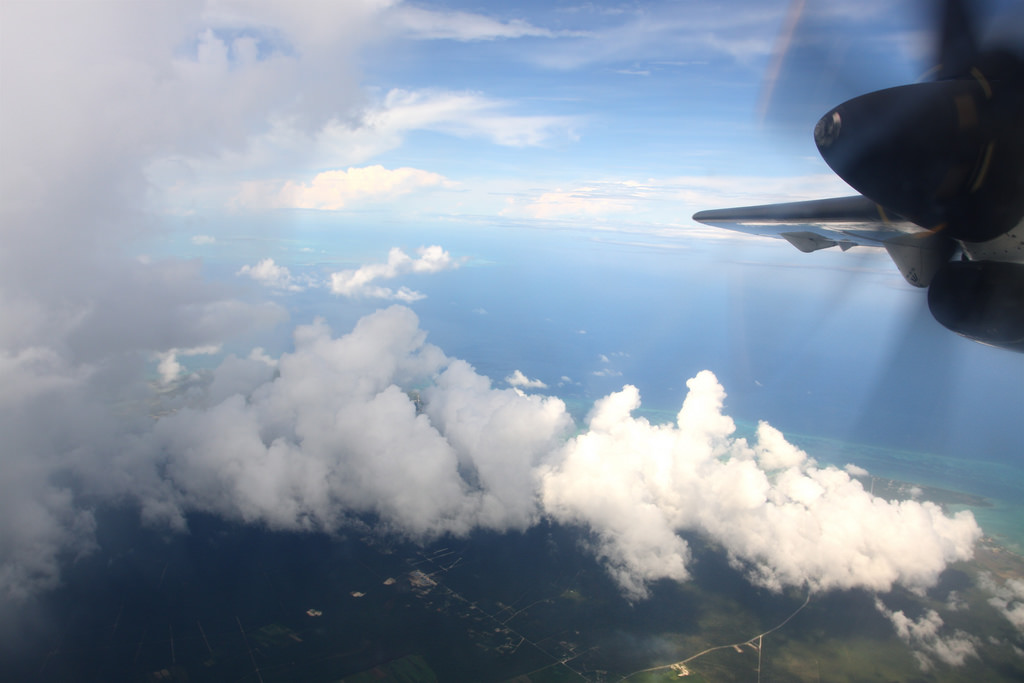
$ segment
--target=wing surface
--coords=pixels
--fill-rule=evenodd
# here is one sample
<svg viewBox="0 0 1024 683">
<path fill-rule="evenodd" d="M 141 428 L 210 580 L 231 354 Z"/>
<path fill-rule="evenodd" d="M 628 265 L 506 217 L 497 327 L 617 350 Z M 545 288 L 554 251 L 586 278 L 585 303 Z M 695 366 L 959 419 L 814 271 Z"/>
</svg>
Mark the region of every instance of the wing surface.
<svg viewBox="0 0 1024 683">
<path fill-rule="evenodd" d="M 898 216 L 889 215 L 879 206 L 868 198 L 858 195 L 847 197 L 702 211 L 693 216 L 694 220 L 708 225 L 750 234 L 784 238 L 803 252 L 810 252 L 838 245 L 844 251 L 855 245 L 883 247 L 886 243 L 909 234 L 928 233 L 924 229 Z"/>
</svg>

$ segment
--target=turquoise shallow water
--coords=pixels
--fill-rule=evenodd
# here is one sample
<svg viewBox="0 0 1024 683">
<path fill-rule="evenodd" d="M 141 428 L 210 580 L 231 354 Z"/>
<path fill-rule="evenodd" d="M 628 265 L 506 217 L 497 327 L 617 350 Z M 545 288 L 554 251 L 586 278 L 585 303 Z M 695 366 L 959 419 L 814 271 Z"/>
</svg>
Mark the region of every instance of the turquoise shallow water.
<svg viewBox="0 0 1024 683">
<path fill-rule="evenodd" d="M 1022 527 L 1024 523 L 1024 505 L 1002 501 L 993 501 L 993 508 L 970 508 L 978 522 L 986 534 L 993 537 L 1010 550 L 1020 555 L 1024 555 L 1024 531 Z"/>
</svg>

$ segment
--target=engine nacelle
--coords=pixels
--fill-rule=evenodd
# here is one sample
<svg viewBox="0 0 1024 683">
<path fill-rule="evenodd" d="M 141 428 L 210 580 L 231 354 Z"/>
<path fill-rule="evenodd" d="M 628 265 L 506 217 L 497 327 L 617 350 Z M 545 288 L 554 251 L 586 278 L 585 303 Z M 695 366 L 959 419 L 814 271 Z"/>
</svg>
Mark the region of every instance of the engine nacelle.
<svg viewBox="0 0 1024 683">
<path fill-rule="evenodd" d="M 946 264 L 935 274 L 928 291 L 928 301 L 930 310 L 935 319 L 950 330 L 975 341 L 1024 353 L 1024 264 L 992 261 L 954 261 Z"/>
</svg>

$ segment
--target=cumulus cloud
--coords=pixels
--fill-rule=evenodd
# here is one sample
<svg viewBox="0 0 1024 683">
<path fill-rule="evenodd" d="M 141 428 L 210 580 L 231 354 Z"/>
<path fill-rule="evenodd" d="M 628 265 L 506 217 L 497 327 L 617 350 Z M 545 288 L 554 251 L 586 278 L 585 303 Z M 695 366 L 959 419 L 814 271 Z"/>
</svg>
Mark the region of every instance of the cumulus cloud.
<svg viewBox="0 0 1024 683">
<path fill-rule="evenodd" d="M 948 562 L 970 558 L 980 531 L 967 511 L 948 517 L 932 503 L 888 502 L 872 496 L 845 471 L 819 465 L 764 422 L 751 443 L 734 436 L 734 422 L 722 412 L 726 393 L 709 371 L 688 381 L 689 393 L 674 424 L 654 425 L 631 414 L 640 406 L 639 391 L 629 386 L 596 402 L 583 431 L 569 440 L 573 426 L 562 401 L 497 388 L 463 361 L 451 359 L 426 342 L 414 313 L 394 306 L 363 319 L 350 334 L 335 339 L 322 321 L 296 330 L 295 352 L 281 356 L 272 379 L 161 419 L 155 430 L 167 477 L 162 506 L 180 520 L 193 508 L 289 529 L 334 529 L 367 516 L 385 528 L 420 539 L 478 528 L 525 528 L 543 516 L 589 530 L 593 549 L 630 598 L 643 598 L 652 580 L 686 580 L 692 558 L 682 532 L 697 532 L 720 544 L 753 581 L 774 590 L 787 586 L 888 590 L 897 585 L 917 590 L 934 584 Z"/>
<path fill-rule="evenodd" d="M 928 609 L 917 619 L 910 618 L 901 610 L 895 611 L 889 610 L 877 596 L 875 602 L 876 609 L 891 622 L 898 636 L 913 649 L 915 658 L 923 671 L 931 670 L 934 665 L 933 658 L 949 666 L 961 666 L 970 657 L 977 657 L 978 639 L 958 629 L 948 636 L 940 633 L 945 622 L 935 610 Z"/>
<path fill-rule="evenodd" d="M 445 533 L 464 534 L 474 528 L 525 528 L 541 514 L 533 470 L 561 442 L 571 423 L 560 400 L 495 389 L 466 363 L 447 358 L 438 348 L 426 343 L 416 317 L 408 308 L 392 307 L 362 319 L 351 333 L 335 339 L 322 320 L 295 330 L 295 351 L 280 357 L 272 380 L 204 408 L 186 408 L 160 420 L 154 432 L 161 451 L 169 454 L 164 467 L 173 490 L 166 503 L 182 517 L 187 510 L 199 509 L 283 529 L 335 530 L 359 517 L 374 520 L 382 529 L 424 540 Z"/>
<path fill-rule="evenodd" d="M 93 517 L 75 498 L 84 494 L 91 500 L 135 500 L 148 523 L 184 529 L 190 512 L 204 511 L 277 529 L 333 531 L 355 526 L 422 540 L 484 528 L 493 530 L 524 529 L 544 518 L 586 530 L 593 550 L 630 599 L 644 598 L 653 580 L 687 580 L 693 559 L 682 532 L 699 533 L 714 541 L 755 582 L 766 587 L 807 586 L 815 590 L 859 587 L 881 592 L 898 585 L 914 589 L 932 585 L 948 562 L 970 558 L 979 529 L 967 511 L 948 518 L 932 503 L 888 502 L 871 496 L 843 470 L 819 466 L 767 424 L 761 424 L 753 443 L 734 436 L 734 423 L 723 411 L 725 392 L 711 372 L 702 372 L 687 383 L 689 391 L 674 424 L 654 425 L 632 414 L 640 405 L 639 391 L 629 385 L 597 402 L 580 431 L 560 400 L 497 387 L 466 363 L 429 344 L 414 312 L 394 305 L 361 319 L 351 332 L 336 337 L 322 320 L 295 329 L 294 350 L 274 360 L 257 348 L 248 358 L 227 357 L 219 366 L 196 377 L 185 392 L 160 393 L 157 404 L 122 418 L 82 406 L 90 377 L 66 377 L 38 395 L 54 414 L 69 418 L 59 434 L 39 433 L 31 452 L 51 455 L 22 465 L 33 469 L 0 485 L 11 496 L 0 498 L 0 510 L 23 516 L 45 506 L 33 524 L 0 525 L 0 579 L 7 596 L 26 595 L 57 580 L 61 557 L 90 550 Z M 905 628 L 935 658 L 968 651 L 956 639 L 926 640 L 930 620 Z M 67 375 L 58 358 L 37 355 L 6 365 L 13 379 L 20 373 Z M 76 483 L 75 489 L 44 486 L 55 458 Z M 82 444 L 71 458 L 65 443 Z M 27 501 L 26 491 L 47 496 Z M 193 348 L 173 354 L 208 352 Z"/>
<path fill-rule="evenodd" d="M 721 545 L 754 582 L 776 590 L 786 586 L 807 586 L 815 590 L 859 587 L 883 592 L 897 585 L 915 589 L 932 585 L 948 562 L 969 558 L 979 530 L 969 512 L 947 517 L 932 503 L 888 502 L 872 496 L 842 470 L 821 467 L 763 422 L 752 444 L 733 436 L 734 422 L 722 412 L 726 394 L 711 372 L 702 372 L 688 382 L 689 393 L 674 424 L 654 425 L 631 414 L 640 406 L 639 391 L 629 386 L 598 401 L 578 435 L 562 401 L 498 388 L 463 361 L 450 358 L 428 342 L 411 310 L 397 305 L 362 319 L 350 333 L 336 338 L 322 320 L 295 330 L 295 349 L 273 363 L 260 352 L 244 360 L 230 358 L 214 371 L 204 394 L 190 394 L 190 403 L 161 418 L 145 441 L 147 452 L 158 453 L 162 478 L 151 473 L 144 497 L 149 517 L 178 525 L 195 509 L 282 529 L 331 530 L 364 523 L 420 540 L 483 529 L 524 529 L 544 516 L 589 530 L 592 548 L 631 599 L 643 598 L 652 580 L 687 580 L 692 557 L 681 532 L 697 532 Z M 908 629 L 921 643 L 928 620 Z M 944 657 L 933 642 L 932 656 Z"/>
<path fill-rule="evenodd" d="M 255 266 L 245 265 L 238 271 L 237 275 L 246 275 L 266 286 L 276 289 L 295 292 L 302 291 L 308 286 L 308 282 L 303 283 L 293 276 L 288 268 L 276 264 L 273 259 L 267 258 L 260 261 Z"/>
<path fill-rule="evenodd" d="M 216 344 L 183 349 L 175 348 L 157 354 L 158 362 L 157 370 L 163 383 L 169 384 L 179 378 L 185 368 L 178 361 L 179 356 L 213 355 L 219 353 L 222 345 Z"/>
<path fill-rule="evenodd" d="M 1010 578 L 1001 583 L 994 578 L 991 574 L 986 572 L 980 575 L 980 583 L 981 587 L 994 595 L 987 601 L 995 608 L 1019 631 L 1024 633 L 1024 579 Z"/>
<path fill-rule="evenodd" d="M 407 273 L 420 274 L 430 274 L 460 267 L 460 262 L 451 258 L 450 254 L 439 246 L 422 247 L 417 250 L 418 258 L 413 258 L 397 247 L 391 249 L 386 263 L 366 265 L 354 270 L 348 270 L 332 273 L 330 280 L 330 289 L 335 294 L 347 297 L 363 297 L 396 300 L 408 303 L 422 299 L 426 295 L 403 286 L 397 290 L 374 284 L 377 280 L 394 278 Z"/>
<path fill-rule="evenodd" d="M 808 460 L 806 453 L 787 442 L 783 434 L 778 430 L 762 421 L 758 427 L 755 445 L 755 453 L 761 468 L 766 471 L 796 468 Z M 811 460 L 809 464 L 813 466 L 815 461 Z"/>
<path fill-rule="evenodd" d="M 521 371 L 517 369 L 509 376 L 504 379 L 509 385 L 526 389 L 544 389 L 548 386 L 539 379 L 530 379 Z"/>
<path fill-rule="evenodd" d="M 685 579 L 690 552 L 678 532 L 696 531 L 716 540 L 755 583 L 777 590 L 785 586 L 807 586 L 815 590 L 859 587 L 882 592 L 897 584 L 912 588 L 931 586 L 949 561 L 971 558 L 980 529 L 969 512 L 948 517 L 932 502 L 887 502 L 871 495 L 845 472 L 832 467 L 819 467 L 765 422 L 759 426 L 754 444 L 732 436 L 734 425 L 721 411 L 725 395 L 712 373 L 704 371 L 686 383 L 690 391 L 674 425 L 653 425 L 631 415 L 640 405 L 639 392 L 631 386 L 598 402 L 588 418 L 589 428 L 566 445 L 562 458 L 542 475 L 544 506 L 556 520 L 586 526 L 594 533 L 596 550 L 627 592 L 637 599 L 646 595 L 648 582 L 658 578 Z"/>
<path fill-rule="evenodd" d="M 861 478 L 869 476 L 869 471 L 855 464 L 850 463 L 845 465 L 843 469 L 849 474 L 854 477 L 861 477 Z"/>
<path fill-rule="evenodd" d="M 395 278 L 405 274 L 430 274 L 460 267 L 461 262 L 454 259 L 439 246 L 422 247 L 417 250 L 418 258 L 413 258 L 397 247 L 390 249 L 387 263 L 365 265 L 357 269 L 335 272 L 326 282 L 307 275 L 295 276 L 287 267 L 279 265 L 271 258 L 262 259 L 256 265 L 244 265 L 237 271 L 236 275 L 249 277 L 269 288 L 284 292 L 300 292 L 310 288 L 328 287 L 335 294 L 352 298 L 376 298 L 411 303 L 425 298 L 424 294 L 403 286 L 396 290 L 374 284 L 375 280 Z"/>
</svg>

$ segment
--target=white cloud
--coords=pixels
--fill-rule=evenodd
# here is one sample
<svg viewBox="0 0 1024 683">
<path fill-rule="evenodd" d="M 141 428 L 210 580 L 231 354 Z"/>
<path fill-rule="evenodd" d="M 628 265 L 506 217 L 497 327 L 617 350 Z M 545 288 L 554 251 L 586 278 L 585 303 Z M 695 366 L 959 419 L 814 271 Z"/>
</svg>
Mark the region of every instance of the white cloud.
<svg viewBox="0 0 1024 683">
<path fill-rule="evenodd" d="M 272 289 L 293 292 L 298 292 L 313 287 L 328 286 L 334 294 L 354 298 L 376 298 L 411 303 L 422 299 L 426 296 L 403 285 L 396 290 L 373 283 L 378 280 L 392 279 L 407 274 L 429 274 L 460 267 L 461 263 L 451 258 L 450 254 L 439 246 L 422 247 L 417 250 L 418 258 L 413 258 L 397 247 L 390 249 L 387 263 L 365 265 L 360 268 L 332 273 L 327 282 L 318 281 L 309 276 L 294 276 L 287 267 L 278 265 L 272 258 L 261 259 L 256 265 L 243 265 L 236 274 L 249 277 Z"/>
<path fill-rule="evenodd" d="M 325 210 L 339 210 L 354 203 L 370 201 L 385 201 L 426 188 L 437 187 L 453 187 L 452 183 L 439 174 L 413 168 L 404 167 L 391 170 L 378 165 L 360 168 L 351 167 L 346 170 L 332 170 L 319 173 L 308 183 L 287 182 L 277 190 L 274 183 L 263 181 L 246 183 L 233 202 L 236 206 L 252 208 L 263 206 Z"/>
<path fill-rule="evenodd" d="M 987 572 L 980 575 L 980 587 L 994 595 L 987 601 L 995 608 L 1019 631 L 1024 633 L 1024 580 L 1014 578 L 1010 578 L 1001 583 Z"/>
<path fill-rule="evenodd" d="M 256 265 L 243 265 L 236 274 L 240 276 L 247 276 L 270 288 L 284 291 L 299 292 L 311 287 L 329 286 L 333 293 L 348 297 L 377 298 L 412 303 L 426 296 L 404 286 L 396 290 L 373 284 L 378 279 L 392 279 L 405 274 L 429 274 L 451 269 L 458 268 L 461 264 L 451 258 L 450 254 L 439 246 L 422 247 L 417 250 L 418 258 L 413 258 L 397 247 L 390 249 L 387 263 L 365 265 L 357 269 L 334 272 L 327 283 L 320 282 L 309 276 L 294 276 L 287 267 L 278 265 L 272 258 L 261 259 Z"/>
<path fill-rule="evenodd" d="M 384 528 L 419 539 L 450 533 L 462 534 L 477 526 L 499 529 L 526 527 L 540 516 L 533 468 L 558 445 L 571 424 L 561 401 L 498 390 L 464 363 L 446 358 L 440 349 L 425 343 L 415 315 L 407 308 L 393 307 L 364 318 L 350 334 L 335 339 L 322 321 L 296 329 L 295 352 L 280 357 L 273 381 L 247 390 L 248 400 L 236 393 L 207 409 L 185 409 L 161 420 L 155 429 L 161 451 L 170 453 L 166 469 L 176 490 L 173 501 L 186 509 L 201 509 L 282 529 L 338 529 L 354 514 L 378 515 Z M 420 409 L 408 392 L 424 385 Z"/>
<path fill-rule="evenodd" d="M 591 530 L 593 549 L 628 596 L 642 598 L 651 580 L 687 580 L 693 558 L 680 532 L 699 532 L 724 549 L 754 582 L 767 587 L 808 586 L 816 590 L 859 587 L 882 592 L 898 584 L 913 589 L 933 584 L 947 563 L 969 558 L 980 531 L 967 511 L 948 517 L 933 503 L 889 502 L 871 496 L 844 471 L 817 466 L 764 424 L 753 445 L 733 436 L 734 422 L 722 412 L 726 394 L 710 371 L 694 376 L 675 424 L 655 425 L 631 415 L 640 405 L 638 390 L 629 386 L 597 402 L 579 434 L 561 400 L 497 388 L 467 364 L 428 344 L 412 310 L 395 306 L 363 318 L 350 333 L 336 338 L 321 320 L 295 329 L 294 351 L 274 360 L 258 349 L 245 359 L 228 356 L 218 367 L 191 378 L 187 392 L 159 394 L 155 423 L 143 412 L 128 433 L 99 405 L 88 403 L 90 377 L 70 375 L 56 356 L 7 364 L 14 371 L 58 376 L 37 398 L 59 422 L 61 433 L 35 430 L 30 452 L 47 455 L 22 464 L 36 474 L 5 478 L 0 485 L 20 505 L 26 503 L 17 483 L 40 498 L 34 524 L 21 524 L 0 534 L 0 578 L 8 595 L 26 595 L 56 581 L 61 553 L 89 551 L 92 519 L 68 491 L 44 483 L 56 457 L 91 500 L 135 500 L 147 522 L 183 529 L 189 512 L 200 510 L 279 529 L 337 530 L 372 518 L 382 530 L 420 540 L 446 533 L 465 534 L 475 528 L 524 529 L 544 517 Z M 166 380 L 180 377 L 177 356 L 213 351 L 202 347 L 181 347 L 167 353 Z M 422 272 L 444 268 L 448 260 L 437 253 L 419 259 Z M 82 442 L 86 433 L 93 437 L 69 459 L 54 444 Z M 965 651 L 956 640 L 943 639 L 950 654 Z M 929 656 L 951 657 L 935 643 Z M 10 503 L 0 495 L 0 513 Z M 0 427 L 12 421 L 1 413 Z"/>
<path fill-rule="evenodd" d="M 197 245 L 211 245 L 216 243 L 215 237 L 208 235 L 194 235 L 191 239 L 192 244 Z"/>
<path fill-rule="evenodd" d="M 596 536 L 599 554 L 629 594 L 642 598 L 651 579 L 685 577 L 689 553 L 677 531 L 700 531 L 725 548 L 737 566 L 744 567 L 753 581 L 772 589 L 805 585 L 817 590 L 859 587 L 882 592 L 897 584 L 913 588 L 932 585 L 949 561 L 970 558 L 981 531 L 969 513 L 947 517 L 933 503 L 888 502 L 870 495 L 846 473 L 831 467 L 821 468 L 780 439 L 776 431 L 763 424 L 752 448 L 745 440 L 732 438 L 733 422 L 721 413 L 725 393 L 710 372 L 703 372 L 687 383 L 690 391 L 674 425 L 655 426 L 630 414 L 639 406 L 639 393 L 629 386 L 597 403 L 589 418 L 589 429 L 568 443 L 559 462 L 544 473 L 542 486 L 545 509 L 559 521 L 588 525 Z"/>
<path fill-rule="evenodd" d="M 509 385 L 526 389 L 544 389 L 548 386 L 539 379 L 530 379 L 521 371 L 517 369 L 509 376 L 505 380 Z"/>
<path fill-rule="evenodd" d="M 295 117 L 272 117 L 263 130 L 250 136 L 244 149 L 232 149 L 214 157 L 179 153 L 151 159 L 146 167 L 154 205 L 174 213 L 188 212 L 199 206 L 245 208 L 295 205 L 303 201 L 318 209 L 321 203 L 334 203 L 357 197 L 325 197 L 339 179 L 328 176 L 317 182 L 302 179 L 310 168 L 328 168 L 332 174 L 346 173 L 338 166 L 359 167 L 400 146 L 413 131 L 426 131 L 508 147 L 536 147 L 555 141 L 576 139 L 579 117 L 523 113 L 521 104 L 476 93 L 433 89 L 394 89 L 380 96 L 367 92 L 358 115 L 351 112 L 331 118 L 315 128 L 299 127 Z M 418 180 L 439 181 L 427 187 L 456 187 L 454 179 L 421 175 Z M 478 189 L 481 202 L 489 198 L 490 189 Z M 291 179 L 282 179 L 282 169 L 292 169 Z M 366 200 L 387 195 L 358 195 Z M 431 171 L 410 169 L 423 175 Z M 513 182 L 503 178 L 503 185 Z"/>
<path fill-rule="evenodd" d="M 865 477 L 870 476 L 869 471 L 861 467 L 851 463 L 847 463 L 843 468 L 847 473 L 854 477 Z"/>
<path fill-rule="evenodd" d="M 396 300 L 407 302 L 419 300 L 426 296 L 421 293 L 402 287 L 396 290 L 373 284 L 377 280 L 394 278 L 404 274 L 430 274 L 459 267 L 460 262 L 452 259 L 448 252 L 437 245 L 418 249 L 419 258 L 413 258 L 397 247 L 391 249 L 386 263 L 366 265 L 354 270 L 339 271 L 331 274 L 330 289 L 335 294 L 348 297 L 360 297 Z"/>
<path fill-rule="evenodd" d="M 219 353 L 222 345 L 216 345 L 207 345 L 190 348 L 174 348 L 157 354 L 158 363 L 157 370 L 163 384 L 170 384 L 179 378 L 185 369 L 178 360 L 179 356 L 213 355 Z"/>
<path fill-rule="evenodd" d="M 914 650 L 914 654 L 921 669 L 927 671 L 934 667 L 932 657 L 949 666 L 961 666 L 970 657 L 978 657 L 977 651 L 978 639 L 960 630 L 956 630 L 950 635 L 943 636 L 939 633 L 945 623 L 936 611 L 928 609 L 916 620 L 909 617 L 902 611 L 890 611 L 877 596 L 875 602 L 876 609 L 891 622 L 898 636 Z"/>
<path fill-rule="evenodd" d="M 808 460 L 806 453 L 787 442 L 783 434 L 778 430 L 762 421 L 758 426 L 755 445 L 755 453 L 761 467 L 765 471 L 798 467 Z M 812 460 L 808 463 L 812 466 L 816 463 Z"/>
<path fill-rule="evenodd" d="M 311 283 L 307 282 L 303 283 L 293 276 L 287 267 L 277 265 L 272 258 L 266 258 L 258 262 L 255 266 L 245 265 L 236 273 L 240 275 L 246 275 L 266 286 L 277 289 L 295 292 L 303 290 Z"/>
</svg>

